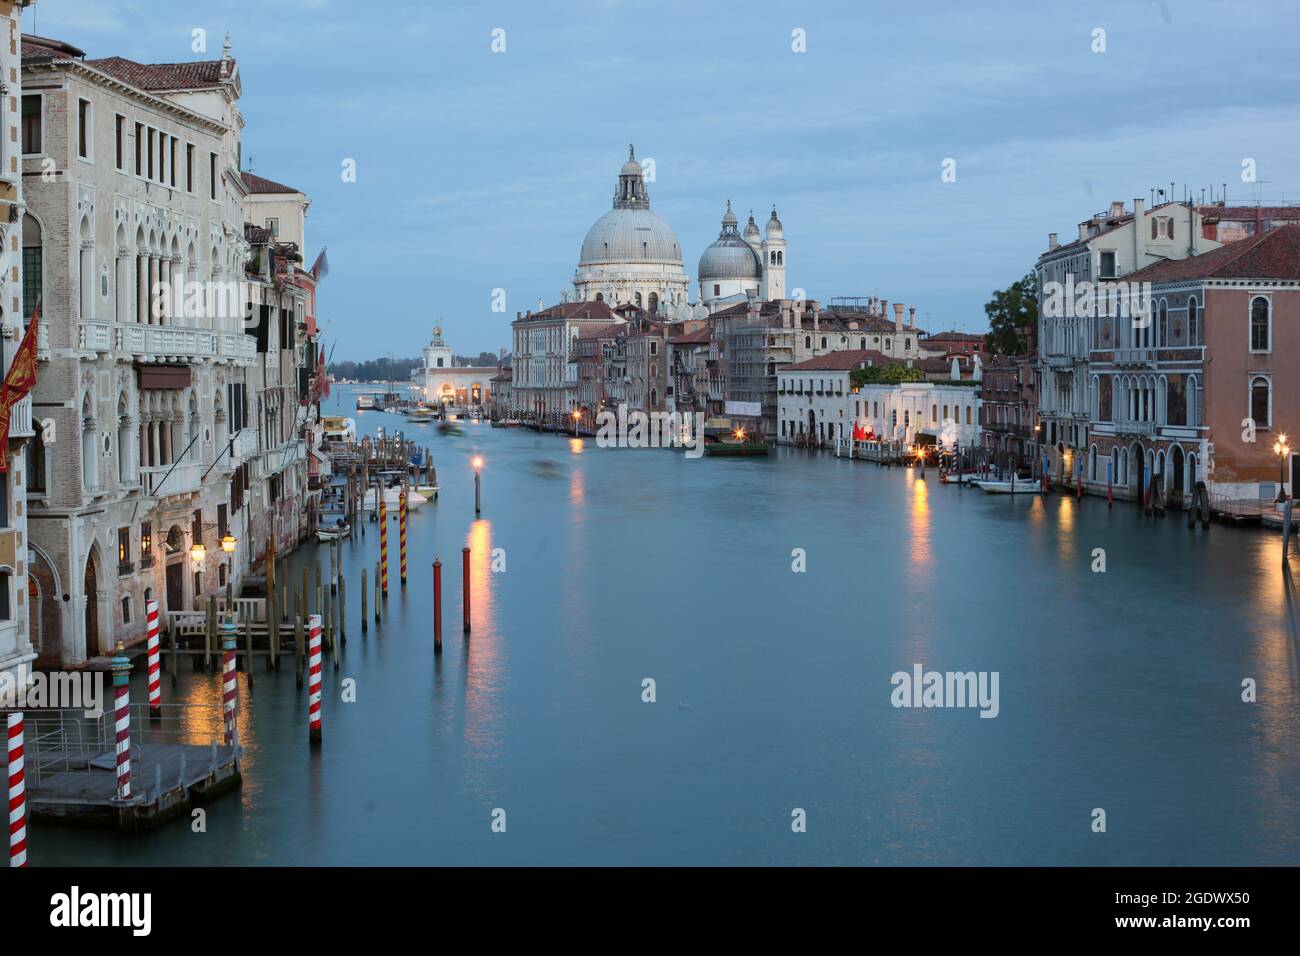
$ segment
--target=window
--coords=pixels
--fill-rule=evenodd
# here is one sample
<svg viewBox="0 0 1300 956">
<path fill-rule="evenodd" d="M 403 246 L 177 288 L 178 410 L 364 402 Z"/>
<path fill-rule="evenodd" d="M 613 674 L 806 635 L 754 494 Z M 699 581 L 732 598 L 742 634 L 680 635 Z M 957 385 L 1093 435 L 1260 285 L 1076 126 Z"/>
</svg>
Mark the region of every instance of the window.
<svg viewBox="0 0 1300 956">
<path fill-rule="evenodd" d="M 153 564 L 152 543 L 152 529 L 151 522 L 147 521 L 141 523 L 141 539 L 140 543 L 141 565 L 142 568 L 149 567 Z"/>
<path fill-rule="evenodd" d="M 266 226 L 273 237 L 278 237 L 278 218 L 268 218 L 266 221 Z"/>
<path fill-rule="evenodd" d="M 143 175 L 143 158 L 144 128 L 141 123 L 135 123 L 135 173 L 138 177 Z"/>
<path fill-rule="evenodd" d="M 115 165 L 118 170 L 124 169 L 125 155 L 125 145 L 124 141 L 125 133 L 125 117 L 118 113 L 115 117 Z"/>
<path fill-rule="evenodd" d="M 118 536 L 118 563 L 119 573 L 125 574 L 132 570 L 131 557 L 131 551 L 130 528 L 120 528 Z"/>
<path fill-rule="evenodd" d="M 42 152 L 42 97 L 38 95 L 24 95 L 22 99 L 22 152 L 27 155 L 38 154 Z"/>
<path fill-rule="evenodd" d="M 1158 319 L 1157 340 L 1154 344 L 1158 347 L 1166 346 L 1168 342 L 1168 308 L 1167 301 L 1163 300 L 1159 303 L 1158 312 Z"/>
<path fill-rule="evenodd" d="M 1189 345 L 1195 346 L 1200 344 L 1200 315 L 1197 301 L 1194 297 L 1189 299 L 1188 310 L 1188 336 L 1187 341 Z"/>
<path fill-rule="evenodd" d="M 1267 377 L 1258 376 L 1251 380 L 1250 391 L 1250 416 L 1257 428 L 1270 428 L 1270 383 Z"/>
<path fill-rule="evenodd" d="M 6 472 L 0 472 L 0 528 L 10 528 L 9 478 L 9 474 Z"/>
<path fill-rule="evenodd" d="M 169 176 L 169 185 L 174 188 L 176 185 L 176 151 L 177 141 L 175 137 L 169 137 L 169 158 L 168 162 Z"/>
<path fill-rule="evenodd" d="M 217 185 L 218 161 L 218 157 L 216 153 L 209 153 L 209 160 L 210 199 L 217 200 L 218 196 Z"/>
<path fill-rule="evenodd" d="M 147 178 L 151 180 L 155 178 L 155 130 L 151 127 L 146 129 L 146 160 L 147 164 L 146 169 Z"/>
<path fill-rule="evenodd" d="M 1250 312 L 1250 351 L 1257 352 L 1265 352 L 1270 351 L 1271 342 L 1270 329 L 1270 303 L 1265 297 L 1259 296 L 1252 300 Z"/>
<path fill-rule="evenodd" d="M 77 100 L 77 155 L 85 159 L 90 159 L 90 100 Z"/>
<path fill-rule="evenodd" d="M 167 176 L 166 169 L 166 144 L 169 137 L 164 133 L 159 130 L 157 139 L 158 149 L 158 155 L 157 178 L 158 182 L 165 184 Z"/>
<path fill-rule="evenodd" d="M 129 596 L 124 596 L 121 601 L 122 615 L 122 620 L 123 624 L 127 624 L 131 623 L 131 602 Z"/>
<path fill-rule="evenodd" d="M 12 586 L 12 575 L 8 570 L 0 571 L 0 621 L 7 621 L 12 620 L 11 590 Z"/>
<path fill-rule="evenodd" d="M 194 193 L 194 184 L 193 180 L 194 174 L 194 145 L 186 143 L 186 188 L 187 192 Z"/>
<path fill-rule="evenodd" d="M 30 322 L 43 291 L 43 239 L 41 227 L 35 218 L 25 213 L 23 220 L 23 247 L 22 256 L 23 278 L 23 312 L 24 322 Z"/>
<path fill-rule="evenodd" d="M 203 543 L 202 520 L 202 510 L 198 509 L 193 513 L 192 520 L 192 543 Z"/>
<path fill-rule="evenodd" d="M 227 519 L 227 507 L 224 503 L 217 506 L 217 534 L 219 538 L 225 538 L 229 533 Z"/>
<path fill-rule="evenodd" d="M 40 429 L 37 425 L 37 437 L 28 443 L 28 464 L 26 478 L 26 490 L 29 495 L 45 495 L 47 488 L 47 464 L 45 444 L 40 437 Z"/>
<path fill-rule="evenodd" d="M 1104 279 L 1109 278 L 1114 278 L 1116 274 L 1116 253 L 1113 251 L 1103 251 L 1100 255 L 1100 277 Z"/>
</svg>

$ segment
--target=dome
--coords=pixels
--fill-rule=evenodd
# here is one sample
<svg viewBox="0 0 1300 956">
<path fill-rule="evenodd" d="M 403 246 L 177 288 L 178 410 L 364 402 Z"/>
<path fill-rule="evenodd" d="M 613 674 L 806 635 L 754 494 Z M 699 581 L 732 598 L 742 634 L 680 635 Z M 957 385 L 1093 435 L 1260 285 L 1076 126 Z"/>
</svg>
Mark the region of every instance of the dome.
<svg viewBox="0 0 1300 956">
<path fill-rule="evenodd" d="M 756 280 L 761 278 L 761 264 L 751 246 L 737 233 L 737 221 L 728 200 L 722 222 L 722 228 L 718 239 L 705 249 L 699 261 L 697 274 L 701 282 L 723 279 L 747 279 Z"/>
<path fill-rule="evenodd" d="M 760 233 L 759 229 L 755 221 L 751 210 L 751 212 L 744 230 L 744 235 L 747 239 L 751 238 L 755 240 L 759 239 Z"/>
<path fill-rule="evenodd" d="M 697 273 L 701 282 L 719 279 L 751 279 L 756 280 L 761 278 L 761 266 L 752 248 L 742 239 L 735 237 L 724 237 L 717 240 L 704 250 L 699 261 Z"/>
<path fill-rule="evenodd" d="M 782 225 L 777 216 L 776 208 L 774 206 L 771 215 L 765 227 L 765 233 L 768 238 L 781 238 L 783 233 Z"/>
<path fill-rule="evenodd" d="M 682 265 L 682 258 L 677 238 L 672 229 L 656 214 L 648 208 L 614 208 L 602 215 L 592 226 L 582 244 L 579 266 L 609 262 L 659 262 Z"/>
</svg>

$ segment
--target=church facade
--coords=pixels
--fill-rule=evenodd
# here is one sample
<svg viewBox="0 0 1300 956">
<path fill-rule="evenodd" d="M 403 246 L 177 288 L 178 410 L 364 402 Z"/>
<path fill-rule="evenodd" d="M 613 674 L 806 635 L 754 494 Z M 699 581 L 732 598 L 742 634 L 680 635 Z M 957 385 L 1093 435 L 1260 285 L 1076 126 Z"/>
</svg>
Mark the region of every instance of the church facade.
<svg viewBox="0 0 1300 956">
<path fill-rule="evenodd" d="M 491 380 L 499 371 L 499 366 L 459 366 L 455 364 L 453 349 L 445 343 L 441 327 L 434 327 L 431 342 L 423 350 L 425 362 L 421 398 L 426 402 L 461 407 L 484 406 L 491 404 Z"/>
</svg>

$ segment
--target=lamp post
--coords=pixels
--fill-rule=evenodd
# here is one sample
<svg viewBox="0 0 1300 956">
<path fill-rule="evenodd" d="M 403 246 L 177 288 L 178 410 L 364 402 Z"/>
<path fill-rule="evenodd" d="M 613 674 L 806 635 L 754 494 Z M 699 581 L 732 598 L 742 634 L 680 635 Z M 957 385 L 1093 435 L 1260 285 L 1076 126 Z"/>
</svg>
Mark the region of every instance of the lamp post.
<svg viewBox="0 0 1300 956">
<path fill-rule="evenodd" d="M 476 516 L 480 514 L 481 510 L 481 472 L 483 465 L 483 461 L 481 457 L 477 456 L 472 460 L 475 476 L 475 512 Z"/>
<path fill-rule="evenodd" d="M 1279 456 L 1279 484 L 1276 502 L 1280 503 L 1286 500 L 1285 487 L 1285 465 L 1286 459 L 1290 452 L 1287 436 L 1281 433 L 1273 446 L 1274 453 Z"/>
<path fill-rule="evenodd" d="M 572 415 L 574 426 L 574 436 L 577 437 L 579 430 L 579 425 L 582 415 L 581 409 L 575 409 Z"/>
</svg>

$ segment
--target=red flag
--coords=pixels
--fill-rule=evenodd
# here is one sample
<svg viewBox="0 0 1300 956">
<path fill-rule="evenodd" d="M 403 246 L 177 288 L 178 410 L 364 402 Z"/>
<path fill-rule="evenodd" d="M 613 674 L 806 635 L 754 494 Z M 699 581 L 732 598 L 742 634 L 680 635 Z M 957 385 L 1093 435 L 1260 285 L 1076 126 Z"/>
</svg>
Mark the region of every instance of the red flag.
<svg viewBox="0 0 1300 956">
<path fill-rule="evenodd" d="M 0 473 L 8 470 L 7 454 L 12 408 L 29 393 L 36 383 L 37 351 L 37 330 L 40 317 L 39 303 L 35 309 L 32 319 L 0 389 Z"/>
<path fill-rule="evenodd" d="M 325 356 L 323 352 L 319 355 L 317 378 L 321 400 L 327 400 L 330 394 L 329 383 L 329 377 L 327 372 Z"/>
</svg>

